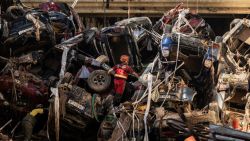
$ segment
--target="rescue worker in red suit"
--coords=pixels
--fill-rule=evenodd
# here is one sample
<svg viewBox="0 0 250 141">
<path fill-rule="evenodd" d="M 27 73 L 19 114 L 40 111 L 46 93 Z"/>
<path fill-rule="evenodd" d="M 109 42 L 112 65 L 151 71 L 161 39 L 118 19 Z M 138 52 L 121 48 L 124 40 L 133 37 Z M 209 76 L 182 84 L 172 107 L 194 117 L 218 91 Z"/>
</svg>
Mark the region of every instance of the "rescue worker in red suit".
<svg viewBox="0 0 250 141">
<path fill-rule="evenodd" d="M 115 72 L 114 77 L 114 89 L 115 93 L 114 100 L 114 105 L 117 106 L 122 102 L 123 102 L 124 97 L 126 97 L 126 95 L 124 95 L 125 88 L 126 86 L 126 82 L 129 74 L 133 74 L 134 76 L 139 77 L 137 73 L 128 65 L 129 61 L 129 56 L 125 55 L 122 55 L 120 58 L 121 63 L 114 66 L 109 72 L 113 71 Z"/>
</svg>

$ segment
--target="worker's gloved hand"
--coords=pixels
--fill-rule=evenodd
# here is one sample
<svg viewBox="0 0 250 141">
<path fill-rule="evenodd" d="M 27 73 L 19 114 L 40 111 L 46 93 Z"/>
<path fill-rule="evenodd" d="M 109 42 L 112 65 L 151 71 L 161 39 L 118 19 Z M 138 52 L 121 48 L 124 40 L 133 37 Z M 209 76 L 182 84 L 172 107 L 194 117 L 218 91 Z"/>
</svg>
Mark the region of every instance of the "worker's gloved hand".
<svg viewBox="0 0 250 141">
<path fill-rule="evenodd" d="M 115 75 L 115 71 L 111 68 L 108 70 L 108 74 Z"/>
</svg>

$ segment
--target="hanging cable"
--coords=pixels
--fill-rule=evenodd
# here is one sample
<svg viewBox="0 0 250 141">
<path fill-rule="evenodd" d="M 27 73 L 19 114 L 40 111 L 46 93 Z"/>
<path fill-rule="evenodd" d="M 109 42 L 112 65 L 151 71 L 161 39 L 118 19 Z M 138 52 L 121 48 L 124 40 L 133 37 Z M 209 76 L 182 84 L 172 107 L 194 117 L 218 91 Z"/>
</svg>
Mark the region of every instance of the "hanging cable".
<svg viewBox="0 0 250 141">
<path fill-rule="evenodd" d="M 151 104 L 152 89 L 152 76 L 150 73 L 148 76 L 148 96 L 147 105 L 144 117 L 144 122 L 145 132 L 144 141 L 149 141 L 148 133 L 147 120 L 147 119 L 149 112 Z"/>
<path fill-rule="evenodd" d="M 130 0 L 128 0 L 127 6 L 128 8 L 127 15 L 128 13 L 128 18 L 130 18 Z"/>
<path fill-rule="evenodd" d="M 112 113 L 115 118 L 118 119 L 116 123 L 118 127 L 122 129 L 123 132 L 121 136 L 122 136 L 122 141 L 123 139 L 123 135 L 125 134 L 126 137 L 126 132 L 123 126 L 117 117 L 115 113 L 115 110 L 113 106 L 112 108 Z"/>
<path fill-rule="evenodd" d="M 196 0 L 196 14 L 200 13 L 199 12 L 199 0 Z"/>
<path fill-rule="evenodd" d="M 73 9 L 75 7 L 78 1 L 79 0 L 75 0 L 71 6 Z"/>
<path fill-rule="evenodd" d="M 62 81 L 64 77 L 65 71 L 66 69 L 67 57 L 69 50 L 69 49 L 66 44 L 66 46 L 63 46 L 63 50 L 61 62 L 61 67 L 59 75 L 59 81 L 58 81 L 56 86 L 55 88 L 51 88 L 52 95 L 54 96 L 54 102 L 53 109 L 54 107 L 55 126 L 55 133 L 56 141 L 59 141 L 60 139 L 60 114 L 59 107 L 60 109 L 59 96 L 59 90 L 58 88 Z M 51 115 L 51 113 L 50 112 L 54 111 L 52 110 L 53 111 L 49 111 L 49 115 Z M 49 128 L 47 130 L 47 134 L 49 129 Z M 49 127 L 49 125 L 47 126 Z"/>
</svg>

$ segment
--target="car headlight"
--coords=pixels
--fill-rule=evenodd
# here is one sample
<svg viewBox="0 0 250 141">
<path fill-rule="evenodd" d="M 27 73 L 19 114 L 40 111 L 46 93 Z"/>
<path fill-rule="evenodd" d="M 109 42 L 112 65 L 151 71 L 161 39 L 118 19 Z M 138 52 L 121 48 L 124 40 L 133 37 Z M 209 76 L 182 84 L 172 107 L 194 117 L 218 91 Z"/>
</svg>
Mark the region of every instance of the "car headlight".
<svg viewBox="0 0 250 141">
<path fill-rule="evenodd" d="M 204 66 L 207 68 L 211 68 L 213 63 L 211 60 L 206 59 L 204 63 Z"/>
<path fill-rule="evenodd" d="M 169 50 L 163 49 L 162 52 L 162 56 L 164 57 L 168 57 L 170 53 Z"/>
</svg>

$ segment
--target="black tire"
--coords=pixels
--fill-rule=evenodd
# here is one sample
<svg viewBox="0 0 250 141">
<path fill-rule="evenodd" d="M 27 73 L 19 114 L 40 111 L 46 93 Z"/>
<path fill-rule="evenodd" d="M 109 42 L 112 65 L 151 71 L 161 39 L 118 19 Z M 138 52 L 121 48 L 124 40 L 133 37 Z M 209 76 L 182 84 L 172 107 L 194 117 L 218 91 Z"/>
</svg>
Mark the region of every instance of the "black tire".
<svg viewBox="0 0 250 141">
<path fill-rule="evenodd" d="M 16 6 L 10 6 L 6 11 L 7 16 L 13 19 L 16 19 L 22 16 L 24 16 L 25 12 L 25 11 L 22 7 Z"/>
<path fill-rule="evenodd" d="M 107 90 L 111 84 L 111 77 L 106 71 L 102 70 L 96 70 L 94 71 L 90 74 L 88 79 L 87 82 L 89 87 L 93 90 L 97 92 L 102 92 Z"/>
</svg>

